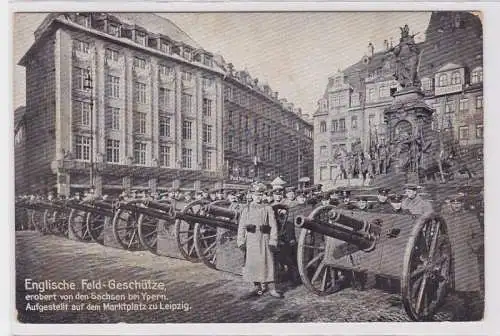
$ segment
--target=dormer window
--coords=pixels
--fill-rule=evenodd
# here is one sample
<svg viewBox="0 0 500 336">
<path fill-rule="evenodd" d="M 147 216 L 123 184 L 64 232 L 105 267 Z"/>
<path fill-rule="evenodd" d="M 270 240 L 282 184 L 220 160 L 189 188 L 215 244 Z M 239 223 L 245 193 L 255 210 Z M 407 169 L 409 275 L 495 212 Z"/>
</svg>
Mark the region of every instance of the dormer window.
<svg viewBox="0 0 500 336">
<path fill-rule="evenodd" d="M 147 44 L 147 37 L 146 33 L 140 31 L 136 31 L 136 42 L 144 46 L 148 45 Z"/>
<path fill-rule="evenodd" d="M 186 59 L 190 61 L 192 60 L 192 53 L 191 49 L 184 47 L 183 50 L 183 54 L 182 56 Z"/>
<path fill-rule="evenodd" d="M 473 70 L 471 74 L 471 84 L 483 83 L 483 71 L 482 67 L 478 67 Z"/>
<path fill-rule="evenodd" d="M 109 23 L 108 28 L 108 34 L 118 37 L 120 37 L 120 26 L 118 24 L 114 23 Z"/>
<path fill-rule="evenodd" d="M 448 75 L 446 74 L 441 74 L 439 77 L 439 86 L 442 87 L 448 86 Z"/>
<path fill-rule="evenodd" d="M 76 21 L 78 24 L 83 26 L 89 28 L 91 27 L 91 23 L 90 16 L 89 14 L 78 14 L 76 17 Z"/>
<path fill-rule="evenodd" d="M 213 61 L 212 56 L 208 55 L 204 55 L 203 60 L 203 64 L 209 67 L 212 67 L 212 63 Z"/>
<path fill-rule="evenodd" d="M 452 85 L 459 84 L 461 84 L 461 77 L 460 72 L 457 71 L 452 73 L 451 82 L 452 80 Z"/>
<path fill-rule="evenodd" d="M 164 52 L 165 53 L 170 54 L 171 50 L 171 48 L 170 44 L 164 41 L 161 41 L 160 44 L 160 51 Z"/>
</svg>

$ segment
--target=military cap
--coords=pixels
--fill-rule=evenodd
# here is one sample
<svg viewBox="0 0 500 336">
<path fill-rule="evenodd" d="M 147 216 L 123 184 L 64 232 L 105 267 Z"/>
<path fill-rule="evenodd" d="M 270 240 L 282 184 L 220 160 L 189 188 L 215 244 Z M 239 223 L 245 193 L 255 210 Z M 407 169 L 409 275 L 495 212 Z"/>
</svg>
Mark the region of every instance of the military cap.
<svg viewBox="0 0 500 336">
<path fill-rule="evenodd" d="M 415 191 L 421 189 L 421 187 L 419 185 L 411 183 L 408 183 L 404 185 L 404 189 L 415 190 Z"/>
<path fill-rule="evenodd" d="M 274 188 L 276 189 L 272 190 L 272 194 L 281 194 L 279 195 L 283 194 L 283 188 Z"/>
<path fill-rule="evenodd" d="M 395 194 L 391 196 L 390 196 L 389 200 L 393 203 L 401 203 L 403 199 L 403 196 L 401 195 Z"/>
<path fill-rule="evenodd" d="M 378 193 L 382 195 L 388 195 L 391 189 L 382 187 L 383 188 L 379 188 L 378 191 Z"/>
<path fill-rule="evenodd" d="M 285 190 L 287 193 L 290 192 L 294 192 L 296 191 L 296 187 L 286 187 Z"/>
</svg>

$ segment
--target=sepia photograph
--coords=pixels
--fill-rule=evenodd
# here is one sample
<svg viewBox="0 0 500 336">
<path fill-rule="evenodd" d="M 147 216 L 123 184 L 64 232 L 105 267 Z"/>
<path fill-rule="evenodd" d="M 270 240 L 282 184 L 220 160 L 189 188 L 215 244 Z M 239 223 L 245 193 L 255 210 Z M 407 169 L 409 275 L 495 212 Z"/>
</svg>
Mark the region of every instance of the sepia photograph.
<svg viewBox="0 0 500 336">
<path fill-rule="evenodd" d="M 15 231 L 15 317 L 20 324 L 217 323 L 458 322 L 482 321 L 485 314 L 483 122 L 483 14 L 477 11 L 166 12 L 16 12 L 12 14 L 13 82 L 13 110 L 15 189 Z"/>
</svg>

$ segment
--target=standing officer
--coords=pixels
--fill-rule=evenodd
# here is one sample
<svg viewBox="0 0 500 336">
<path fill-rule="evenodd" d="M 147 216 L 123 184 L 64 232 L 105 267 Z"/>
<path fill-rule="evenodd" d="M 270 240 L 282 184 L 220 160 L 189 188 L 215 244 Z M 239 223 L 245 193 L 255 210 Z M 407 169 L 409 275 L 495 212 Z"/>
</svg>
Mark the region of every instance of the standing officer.
<svg viewBox="0 0 500 336">
<path fill-rule="evenodd" d="M 432 204 L 427 200 L 424 200 L 417 192 L 421 187 L 415 184 L 405 184 L 405 194 L 406 198 L 402 202 L 402 210 L 408 210 L 411 214 L 418 215 L 423 215 L 421 214 L 432 212 L 433 210 Z"/>
<path fill-rule="evenodd" d="M 274 217 L 274 211 L 270 206 L 262 204 L 262 197 L 266 186 L 256 185 L 252 196 L 253 202 L 243 207 L 241 212 L 238 229 L 237 243 L 238 247 L 246 251 L 246 257 L 243 272 L 244 279 L 253 283 L 255 287 L 251 294 L 258 295 L 262 295 L 265 290 L 267 285 L 270 290 L 271 297 L 282 298 L 282 294 L 278 292 L 275 287 L 275 279 L 274 252 L 276 251 L 278 242 L 278 231 L 277 224 Z"/>
</svg>

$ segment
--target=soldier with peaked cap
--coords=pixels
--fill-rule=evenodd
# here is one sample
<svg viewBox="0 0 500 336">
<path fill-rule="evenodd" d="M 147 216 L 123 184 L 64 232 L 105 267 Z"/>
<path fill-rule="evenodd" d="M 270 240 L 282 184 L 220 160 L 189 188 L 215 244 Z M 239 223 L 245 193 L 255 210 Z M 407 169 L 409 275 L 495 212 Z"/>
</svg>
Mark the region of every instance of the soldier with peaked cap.
<svg viewBox="0 0 500 336">
<path fill-rule="evenodd" d="M 283 204 L 284 204 L 290 207 L 297 205 L 296 194 L 295 195 L 296 188 L 294 187 L 289 187 L 285 188 L 285 198 L 283 202 Z"/>
<path fill-rule="evenodd" d="M 272 193 L 273 193 L 273 203 L 276 204 L 281 203 L 283 200 L 283 193 L 282 188 L 278 188 L 274 189 Z"/>
<path fill-rule="evenodd" d="M 256 185 L 252 196 L 253 202 L 243 207 L 240 216 L 237 239 L 237 245 L 246 251 L 246 257 L 243 272 L 244 279 L 253 283 L 255 287 L 251 294 L 262 295 L 267 285 L 270 290 L 270 294 L 275 297 L 281 298 L 282 294 L 278 292 L 275 287 L 275 271 L 274 252 L 276 251 L 278 243 L 278 230 L 273 209 L 269 206 L 262 203 L 262 198 L 265 187 L 261 185 Z"/>
<path fill-rule="evenodd" d="M 418 190 L 422 188 L 415 184 L 406 184 L 404 188 L 405 190 L 405 194 L 406 198 L 402 202 L 402 210 L 408 210 L 411 214 L 418 215 L 423 215 L 421 214 L 432 212 L 433 210 L 432 204 L 427 200 L 425 200 L 418 194 Z"/>
<path fill-rule="evenodd" d="M 369 210 L 369 206 L 368 199 L 366 196 L 358 196 L 356 199 L 356 205 L 358 209 L 364 211 Z"/>
<path fill-rule="evenodd" d="M 389 196 L 390 189 L 388 188 L 383 188 L 383 187 L 378 189 L 377 198 L 377 202 L 374 204 L 373 209 L 378 212 L 389 213 L 395 212 L 394 211 L 393 207 L 389 204 Z"/>
</svg>

